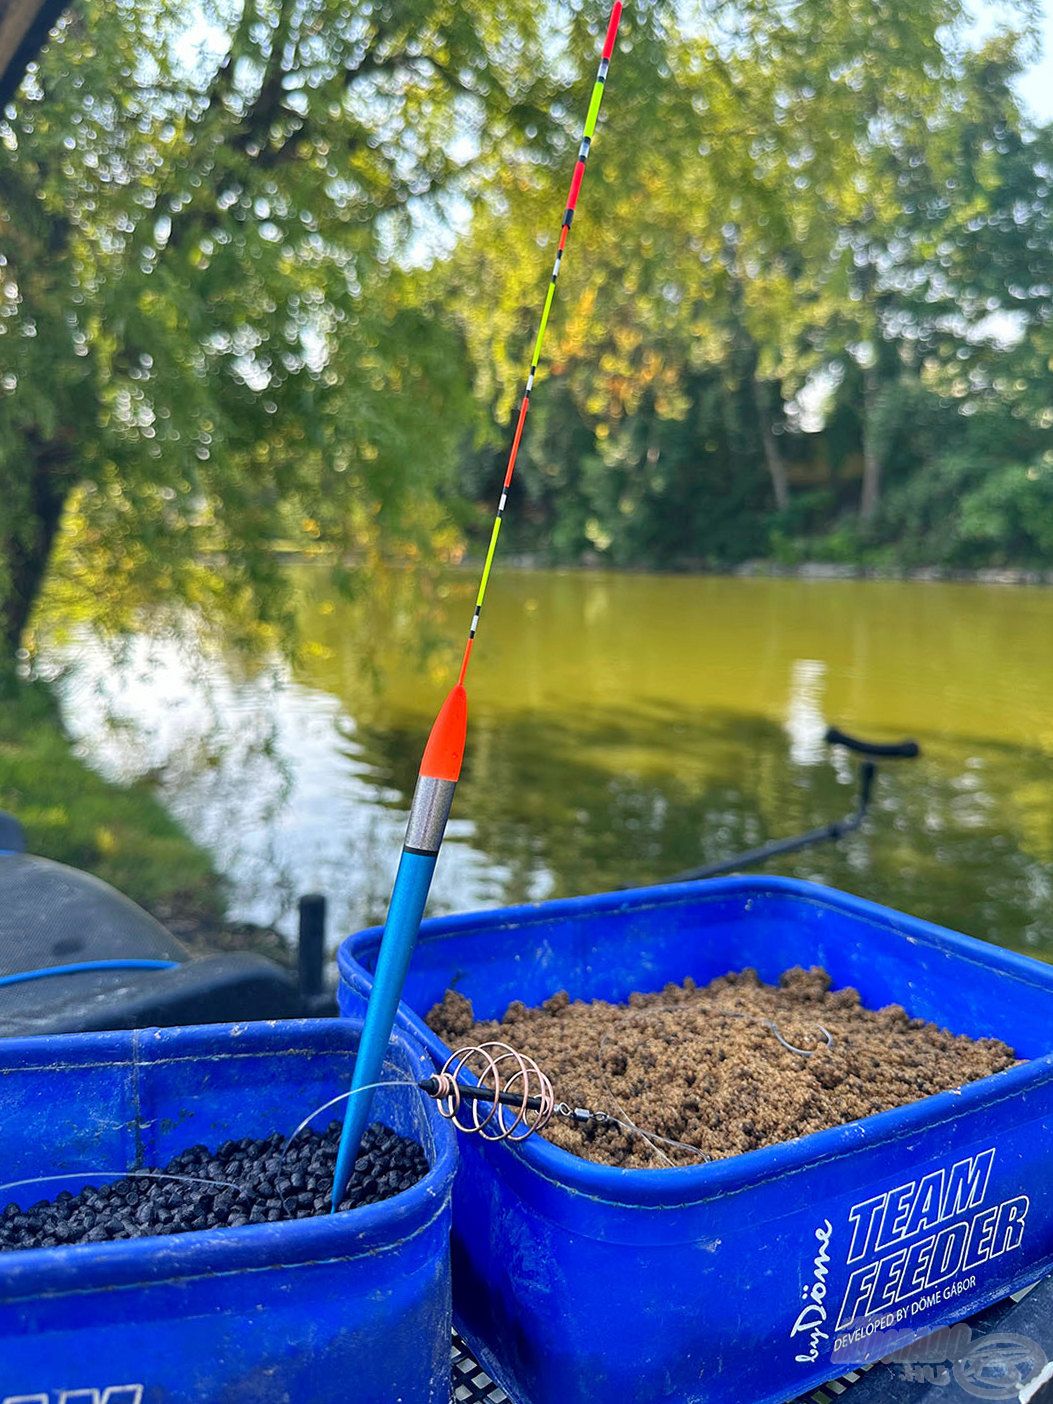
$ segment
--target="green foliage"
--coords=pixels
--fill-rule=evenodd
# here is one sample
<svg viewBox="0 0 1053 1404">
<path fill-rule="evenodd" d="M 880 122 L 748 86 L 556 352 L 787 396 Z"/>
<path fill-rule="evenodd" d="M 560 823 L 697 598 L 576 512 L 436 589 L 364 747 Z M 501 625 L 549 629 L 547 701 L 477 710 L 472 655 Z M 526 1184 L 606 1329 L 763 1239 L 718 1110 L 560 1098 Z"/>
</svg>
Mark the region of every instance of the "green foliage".
<svg viewBox="0 0 1053 1404">
<path fill-rule="evenodd" d="M 1053 454 L 1047 453 L 1031 464 L 1003 464 L 987 474 L 977 489 L 966 497 L 961 506 L 961 535 L 974 549 L 999 556 L 1002 563 L 1042 564 L 1053 560 Z"/>
<path fill-rule="evenodd" d="M 965 568 L 994 565 L 1043 566 L 1053 561 L 1053 454 L 1048 451 L 1030 462 L 1003 462 L 992 465 L 990 457 L 965 449 L 938 457 L 890 497 L 886 511 L 887 531 L 898 541 L 900 553 L 906 561 L 942 564 Z"/>
<path fill-rule="evenodd" d="M 687 29 L 645 15 L 646 62 L 640 62 L 633 30 L 612 69 L 608 107 L 590 164 L 519 471 L 522 512 L 508 523 L 518 543 L 564 561 L 598 555 L 614 564 L 722 564 L 772 552 L 784 559 L 886 559 L 903 524 L 881 502 L 970 434 L 976 415 L 1002 424 L 990 447 L 989 470 L 1011 461 L 1023 434 L 1025 460 L 1048 444 L 1053 271 L 1051 133 L 1027 124 L 1011 89 L 1025 37 L 1005 32 L 973 51 L 964 46 L 965 12 L 955 0 L 861 10 L 853 1 L 783 6 L 761 2 Z M 481 500 L 486 477 L 498 482 L 551 252 L 575 124 L 567 122 L 559 162 L 542 165 L 525 152 L 479 184 L 472 232 L 441 272 L 460 314 L 490 432 L 460 477 L 463 491 Z M 824 431 L 804 433 L 798 395 L 828 386 Z M 984 535 L 976 554 L 996 559 L 1000 545 Z M 481 310 L 472 294 L 480 285 L 495 291 Z M 827 465 L 818 476 L 797 467 L 809 460 Z"/>
<path fill-rule="evenodd" d="M 214 0 L 203 8 L 216 52 L 187 57 L 187 27 L 196 21 L 174 0 L 87 0 L 66 16 L 0 127 L 0 493 L 13 509 L 0 520 L 0 625 L 9 649 L 18 643 L 63 515 L 70 528 L 59 565 L 102 602 L 183 597 L 208 610 L 280 622 L 286 605 L 272 549 L 279 543 L 351 551 L 367 563 L 394 547 L 420 551 L 442 541 L 436 494 L 450 480 L 456 447 L 472 414 L 458 334 L 418 280 L 402 271 L 422 217 L 437 219 L 460 178 L 457 139 L 474 131 L 481 158 L 490 157 L 536 116 L 539 69 L 535 11 L 481 0 L 419 0 L 347 6 L 332 0 Z M 200 550 L 212 552 L 208 571 L 199 569 Z"/>
<path fill-rule="evenodd" d="M 64 733 L 52 694 L 40 683 L 9 688 L 0 707 L 0 808 L 16 813 L 26 830 L 30 851 L 95 873 L 146 907 L 165 910 L 190 905 L 197 912 L 218 916 L 222 910 L 220 883 L 206 855 L 192 843 L 145 785 L 121 787 L 108 783 L 76 758 Z"/>
</svg>

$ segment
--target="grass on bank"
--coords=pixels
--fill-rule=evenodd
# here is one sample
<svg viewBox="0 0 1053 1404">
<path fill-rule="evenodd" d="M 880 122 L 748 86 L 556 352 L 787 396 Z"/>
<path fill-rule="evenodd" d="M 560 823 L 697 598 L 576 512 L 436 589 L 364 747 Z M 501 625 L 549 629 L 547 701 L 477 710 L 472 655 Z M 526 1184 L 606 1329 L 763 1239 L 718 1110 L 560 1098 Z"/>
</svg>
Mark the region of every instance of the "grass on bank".
<svg viewBox="0 0 1053 1404">
<path fill-rule="evenodd" d="M 207 855 L 188 838 L 145 783 L 124 787 L 106 781 L 76 757 L 63 727 L 54 695 L 43 683 L 35 682 L 0 685 L 0 808 L 16 815 L 26 831 L 29 851 L 95 874 L 162 918 L 186 909 L 222 921 L 221 883 Z"/>
</svg>

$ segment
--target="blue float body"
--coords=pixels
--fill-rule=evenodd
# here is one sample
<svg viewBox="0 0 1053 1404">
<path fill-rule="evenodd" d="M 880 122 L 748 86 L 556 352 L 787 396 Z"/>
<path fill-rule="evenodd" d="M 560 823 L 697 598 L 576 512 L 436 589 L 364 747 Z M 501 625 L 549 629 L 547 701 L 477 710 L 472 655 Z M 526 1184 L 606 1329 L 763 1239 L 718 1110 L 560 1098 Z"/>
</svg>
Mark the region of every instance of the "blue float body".
<svg viewBox="0 0 1053 1404">
<path fill-rule="evenodd" d="M 792 965 L 823 965 L 837 987 L 855 986 L 871 1008 L 895 1002 L 958 1033 L 1002 1037 L 1030 1061 L 970 1086 L 785 1144 L 699 1167 L 649 1171 L 619 1170 L 586 1162 L 535 1136 L 517 1148 L 463 1136 L 454 1203 L 454 1315 L 485 1364 L 522 1404 L 592 1404 L 598 1400 L 676 1404 L 777 1404 L 1002 1297 L 1053 1268 L 1053 970 L 1042 964 L 829 889 L 778 878 L 732 878 L 525 906 L 425 922 L 408 978 L 401 1018 L 441 1061 L 448 1052 L 420 1019 L 450 986 L 470 997 L 479 1018 L 500 1017 L 513 998 L 534 1005 L 562 988 L 574 998 L 618 1000 L 690 976 L 700 982 L 753 965 L 769 983 Z M 341 1009 L 354 1014 L 368 993 L 378 934 L 374 929 L 350 938 L 340 950 Z"/>
<path fill-rule="evenodd" d="M 386 1202 L 332 1217 L 93 1245 L 0 1254 L 0 1399 L 103 1401 L 109 1404 L 338 1404 L 352 1396 L 363 1404 L 449 1404 L 449 1199 L 457 1153 L 452 1131 L 424 1098 L 408 1087 L 379 1093 L 375 1116 L 424 1145 L 431 1169 L 419 1184 Z M 0 1042 L 0 1168 L 5 1182 L 43 1174 L 161 1165 L 187 1146 L 292 1131 L 312 1109 L 348 1086 L 360 1025 L 335 1019 L 80 1035 Z M 387 1078 L 418 1078 L 430 1070 L 419 1050 L 400 1037 L 392 1042 L 384 1071 Z M 57 1180 L 0 1192 L 0 1203 L 29 1204 L 83 1184 Z"/>
<path fill-rule="evenodd" d="M 334 1211 L 346 1188 L 360 1147 L 363 1134 L 371 1118 L 374 1092 L 367 1089 L 378 1080 L 391 1033 L 395 1023 L 407 969 L 415 946 L 438 854 L 409 851 L 404 848 L 393 886 L 381 949 L 378 953 L 373 987 L 363 1026 L 359 1051 L 355 1066 L 352 1091 L 356 1093 L 347 1101 L 335 1172 L 332 1207 Z"/>
</svg>

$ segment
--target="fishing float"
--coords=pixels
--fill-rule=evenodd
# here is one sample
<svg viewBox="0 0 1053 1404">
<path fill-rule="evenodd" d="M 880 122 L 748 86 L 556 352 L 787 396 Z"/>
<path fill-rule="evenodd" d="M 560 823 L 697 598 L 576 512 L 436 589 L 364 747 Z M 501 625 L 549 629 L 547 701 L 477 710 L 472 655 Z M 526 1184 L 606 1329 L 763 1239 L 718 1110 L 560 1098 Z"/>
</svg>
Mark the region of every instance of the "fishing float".
<svg viewBox="0 0 1053 1404">
<path fill-rule="evenodd" d="M 537 333 L 458 677 L 437 714 L 421 761 L 399 865 L 394 882 L 348 1098 L 333 1182 L 332 1212 L 336 1212 L 346 1190 L 369 1118 L 374 1088 L 380 1076 L 462 766 L 466 742 L 468 703 L 465 682 L 486 594 L 561 267 L 596 126 L 623 9 L 622 0 L 614 0 L 562 220 L 556 253 Z"/>
</svg>

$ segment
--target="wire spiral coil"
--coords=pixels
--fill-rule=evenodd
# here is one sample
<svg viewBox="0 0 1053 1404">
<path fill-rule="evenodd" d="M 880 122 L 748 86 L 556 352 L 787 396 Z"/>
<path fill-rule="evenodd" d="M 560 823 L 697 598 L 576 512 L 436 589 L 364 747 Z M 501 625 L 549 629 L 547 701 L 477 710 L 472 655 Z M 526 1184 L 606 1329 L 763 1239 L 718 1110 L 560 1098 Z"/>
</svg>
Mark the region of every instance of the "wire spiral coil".
<svg viewBox="0 0 1053 1404">
<path fill-rule="evenodd" d="M 451 1054 L 439 1071 L 416 1085 L 435 1099 L 439 1113 L 465 1134 L 479 1134 L 485 1141 L 518 1143 L 545 1129 L 555 1115 L 577 1124 L 620 1128 L 643 1139 L 668 1166 L 676 1165 L 656 1142 L 662 1142 L 708 1160 L 695 1146 L 637 1126 L 617 1103 L 603 1064 L 605 1034 L 598 1049 L 599 1067 L 604 1084 L 620 1115 L 572 1106 L 556 1099 L 551 1081 L 533 1058 L 496 1039 L 477 1045 L 464 1045 Z M 799 1047 L 788 1040 L 775 1021 L 740 1010 L 711 1010 L 718 1017 L 754 1019 L 763 1024 L 784 1049 L 807 1059 L 818 1050 Z M 823 1025 L 814 1024 L 827 1048 L 833 1047 L 834 1037 Z M 463 1073 L 471 1074 L 471 1082 L 460 1081 Z"/>
<path fill-rule="evenodd" d="M 532 1058 L 499 1041 L 490 1041 L 480 1045 L 467 1045 L 456 1050 L 437 1074 L 438 1088 L 436 1098 L 439 1112 L 462 1132 L 481 1135 L 484 1140 L 518 1142 L 546 1128 L 557 1108 L 551 1081 Z M 464 1071 L 475 1078 L 486 1097 L 464 1095 L 470 1090 L 458 1081 Z M 463 1111 L 468 1120 L 460 1119 Z"/>
</svg>

